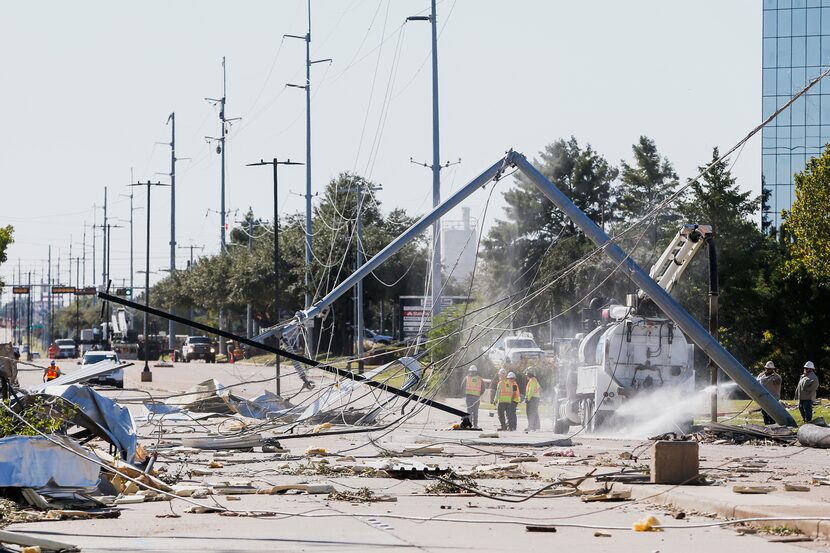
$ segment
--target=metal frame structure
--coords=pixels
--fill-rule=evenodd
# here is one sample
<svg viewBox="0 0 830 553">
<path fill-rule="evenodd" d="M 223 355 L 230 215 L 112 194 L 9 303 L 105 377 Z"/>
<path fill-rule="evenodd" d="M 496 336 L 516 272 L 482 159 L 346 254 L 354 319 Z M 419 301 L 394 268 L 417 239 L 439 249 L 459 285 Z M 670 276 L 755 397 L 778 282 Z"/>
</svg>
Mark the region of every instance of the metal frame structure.
<svg viewBox="0 0 830 553">
<path fill-rule="evenodd" d="M 526 175 L 548 199 L 568 216 L 592 242 L 604 252 L 681 330 L 778 423 L 787 426 L 796 426 L 794 419 L 784 408 L 755 378 L 737 359 L 733 356 L 665 290 L 644 270 L 607 234 L 597 225 L 520 153 L 509 150 L 507 154 L 415 223 L 325 296 L 308 308 L 297 313 L 293 321 L 267 329 L 253 340 L 261 343 L 268 337 L 320 315 L 335 301 L 410 241 L 427 230 L 431 224 L 460 203 L 475 191 L 501 176 L 505 170 L 514 167 Z"/>
</svg>

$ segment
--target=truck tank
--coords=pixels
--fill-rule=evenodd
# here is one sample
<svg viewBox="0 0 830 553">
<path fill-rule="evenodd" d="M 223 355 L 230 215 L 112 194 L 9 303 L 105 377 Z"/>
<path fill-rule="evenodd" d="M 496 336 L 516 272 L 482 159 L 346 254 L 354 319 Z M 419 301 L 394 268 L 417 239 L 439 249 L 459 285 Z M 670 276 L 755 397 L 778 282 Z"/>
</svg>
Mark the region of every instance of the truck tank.
<svg viewBox="0 0 830 553">
<path fill-rule="evenodd" d="M 636 315 L 627 306 L 613 305 L 602 314 L 606 321 L 581 339 L 574 358 L 562 380 L 565 384 L 556 398 L 557 405 L 556 432 L 566 432 L 571 425 L 581 425 L 591 432 L 601 428 L 609 429 L 625 423 L 619 416 L 611 417 L 627 400 L 665 388 L 681 393 L 694 391 L 694 348 L 669 319 Z"/>
</svg>

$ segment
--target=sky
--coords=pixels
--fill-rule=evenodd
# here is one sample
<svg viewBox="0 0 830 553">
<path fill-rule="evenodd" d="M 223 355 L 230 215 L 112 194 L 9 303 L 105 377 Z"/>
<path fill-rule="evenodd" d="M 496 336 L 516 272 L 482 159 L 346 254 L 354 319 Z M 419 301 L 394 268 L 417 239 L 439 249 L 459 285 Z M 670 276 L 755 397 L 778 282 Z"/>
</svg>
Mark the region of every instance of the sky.
<svg viewBox="0 0 830 553">
<path fill-rule="evenodd" d="M 0 137 L 0 225 L 13 224 L 16 236 L 0 275 L 9 284 L 19 266 L 38 282 L 51 244 L 54 272 L 60 252 L 61 283 L 68 284 L 68 258 L 86 254 L 85 284 L 92 284 L 92 225 L 103 221 L 104 190 L 107 186 L 112 229 L 111 274 L 115 284 L 130 280 L 130 194 L 133 189 L 135 270 L 144 270 L 146 218 L 144 189 L 129 188 L 131 181 L 169 181 L 170 159 L 168 115 L 176 112 L 176 242 L 183 248 L 194 244 L 196 257 L 219 251 L 220 157 L 205 138 L 219 135 L 218 107 L 203 98 L 222 95 L 222 57 L 227 59 L 227 118 L 242 117 L 230 125 L 226 149 L 228 222 L 241 219 L 250 206 L 258 217 L 273 218 L 271 169 L 245 164 L 271 158 L 305 161 L 305 92 L 285 84 L 304 84 L 305 44 L 284 34 L 305 35 L 307 25 L 306 0 L 223 2 L 210 0 L 146 1 L 135 3 L 100 1 L 6 1 L 0 27 L 3 76 L 0 92 L 4 115 Z M 443 0 L 438 2 L 441 162 L 461 162 L 442 171 L 443 198 L 473 178 L 512 148 L 532 158 L 548 143 L 573 135 L 615 163 L 631 159 L 631 146 L 641 134 L 653 138 L 684 180 L 710 158 L 712 146 L 728 149 L 761 120 L 761 0 L 579 0 Z M 409 161 L 430 162 L 432 152 L 430 34 L 428 22 L 404 20 L 428 13 L 429 0 L 312 0 L 311 59 L 333 58 L 312 67 L 312 193 L 321 192 L 328 181 L 345 171 L 361 174 L 384 187 L 377 193 L 384 209 L 402 207 L 419 216 L 431 206 L 431 171 Z M 163 277 L 169 264 L 170 189 L 152 190 L 150 266 L 152 282 Z M 305 168 L 280 167 L 280 216 L 304 210 Z M 743 189 L 760 192 L 760 139 L 752 139 L 734 160 L 733 171 Z M 498 191 L 487 209 L 484 192 L 463 203 L 487 227 L 501 215 L 504 203 Z M 101 235 L 97 230 L 97 282 L 101 281 Z M 177 268 L 184 269 L 190 251 L 177 248 Z M 459 206 L 446 218 L 461 219 Z"/>
</svg>

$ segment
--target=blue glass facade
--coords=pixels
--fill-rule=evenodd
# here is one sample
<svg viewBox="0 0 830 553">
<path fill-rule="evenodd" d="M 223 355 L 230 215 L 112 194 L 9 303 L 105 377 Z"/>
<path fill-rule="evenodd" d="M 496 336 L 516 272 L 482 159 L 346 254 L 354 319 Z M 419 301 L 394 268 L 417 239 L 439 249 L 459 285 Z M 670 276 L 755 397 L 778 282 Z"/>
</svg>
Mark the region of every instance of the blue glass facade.
<svg viewBox="0 0 830 553">
<path fill-rule="evenodd" d="M 763 118 L 767 117 L 818 74 L 830 63 L 830 0 L 763 0 L 763 55 L 762 100 Z M 825 144 L 830 143 L 830 81 L 825 79 L 797 101 L 762 131 L 762 187 L 770 192 L 768 202 L 762 217 L 776 227 L 781 224 L 780 211 L 790 208 L 794 197 L 794 174 L 803 170 L 807 160 L 819 154 Z"/>
</svg>

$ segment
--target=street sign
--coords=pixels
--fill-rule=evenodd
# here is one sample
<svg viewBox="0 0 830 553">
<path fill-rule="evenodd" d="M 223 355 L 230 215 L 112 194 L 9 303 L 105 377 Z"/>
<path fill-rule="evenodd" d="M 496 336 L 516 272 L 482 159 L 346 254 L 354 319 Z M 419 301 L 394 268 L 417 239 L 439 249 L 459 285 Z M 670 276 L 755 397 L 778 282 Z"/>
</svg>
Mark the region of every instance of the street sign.
<svg viewBox="0 0 830 553">
<path fill-rule="evenodd" d="M 95 295 L 96 291 L 95 287 L 86 287 L 84 288 L 77 288 L 74 293 L 77 295 L 82 296 L 88 296 Z"/>
<path fill-rule="evenodd" d="M 29 294 L 31 289 L 27 286 L 14 286 L 13 289 L 13 294 Z"/>
<path fill-rule="evenodd" d="M 52 294 L 72 294 L 76 293 L 76 288 L 68 286 L 52 286 Z"/>
</svg>

